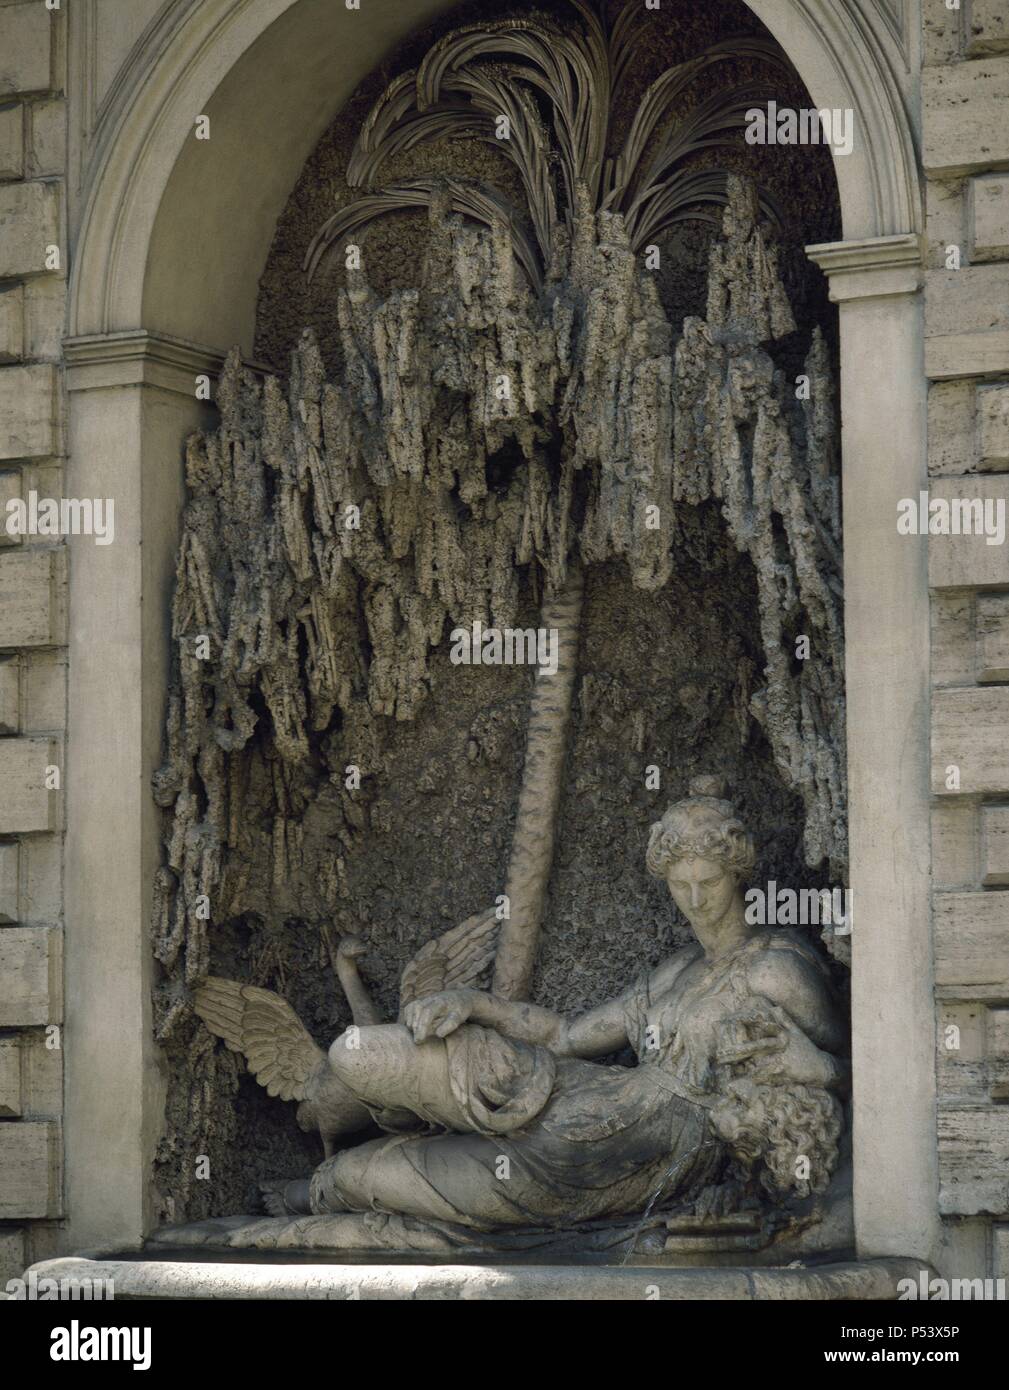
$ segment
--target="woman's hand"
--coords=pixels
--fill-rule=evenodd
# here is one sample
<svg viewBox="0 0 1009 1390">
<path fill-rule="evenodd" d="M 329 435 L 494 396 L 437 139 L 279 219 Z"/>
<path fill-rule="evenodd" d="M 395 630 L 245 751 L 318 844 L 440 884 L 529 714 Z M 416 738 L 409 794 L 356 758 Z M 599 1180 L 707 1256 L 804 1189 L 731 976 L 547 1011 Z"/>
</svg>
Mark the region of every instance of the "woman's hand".
<svg viewBox="0 0 1009 1390">
<path fill-rule="evenodd" d="M 762 1084 L 801 1084 L 826 1088 L 832 1081 L 834 1070 L 830 1058 L 808 1038 L 783 1009 L 775 1004 L 750 1016 L 732 1020 L 731 1037 L 717 1054 L 716 1062 L 739 1067 L 740 1073 Z"/>
<path fill-rule="evenodd" d="M 411 1031 L 415 1042 L 420 1043 L 432 1037 L 444 1038 L 456 1030 L 470 1018 L 475 1002 L 475 991 L 468 989 L 455 989 L 420 998 L 407 1005 L 403 1015 L 403 1022 Z"/>
</svg>

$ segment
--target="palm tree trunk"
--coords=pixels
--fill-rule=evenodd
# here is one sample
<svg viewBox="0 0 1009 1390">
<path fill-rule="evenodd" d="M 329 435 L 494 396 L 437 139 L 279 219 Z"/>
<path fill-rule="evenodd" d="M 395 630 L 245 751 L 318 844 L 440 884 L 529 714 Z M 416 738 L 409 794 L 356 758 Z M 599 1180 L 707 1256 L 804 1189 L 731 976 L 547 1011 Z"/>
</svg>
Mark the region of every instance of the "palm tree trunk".
<svg viewBox="0 0 1009 1390">
<path fill-rule="evenodd" d="M 492 990 L 501 997 L 518 1000 L 529 997 L 543 908 L 552 862 L 577 660 L 584 587 L 583 573 L 575 561 L 569 565 L 567 584 L 553 601 L 543 605 L 541 627 L 557 632 L 558 652 L 557 671 L 551 675 L 541 670 L 537 676 L 530 713 L 525 762 L 506 885 L 509 915 L 503 918 L 497 949 Z"/>
</svg>

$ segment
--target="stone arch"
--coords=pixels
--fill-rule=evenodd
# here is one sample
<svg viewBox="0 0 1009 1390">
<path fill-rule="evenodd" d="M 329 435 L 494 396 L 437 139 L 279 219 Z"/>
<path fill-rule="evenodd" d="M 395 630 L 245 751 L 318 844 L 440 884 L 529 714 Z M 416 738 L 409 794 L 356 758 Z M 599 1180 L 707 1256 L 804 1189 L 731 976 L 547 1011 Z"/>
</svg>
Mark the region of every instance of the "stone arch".
<svg viewBox="0 0 1009 1390">
<path fill-rule="evenodd" d="M 456 0 L 413 0 L 408 4 L 382 3 L 353 12 L 330 0 L 188 0 L 169 8 L 151 28 L 132 75 L 103 121 L 88 177 L 91 192 L 84 212 L 72 276 L 69 332 L 72 337 L 144 329 L 213 347 L 250 346 L 256 282 L 292 177 L 357 83 L 406 33 L 453 6 Z M 790 57 L 818 107 L 853 107 L 858 123 L 857 147 L 849 157 L 834 156 L 847 241 L 919 231 L 921 214 L 913 140 L 890 64 L 862 13 L 869 0 L 839 7 L 830 0 L 746 0 Z M 193 140 L 193 118 L 203 112 L 211 117 L 212 139 L 204 144 Z M 269 151 L 268 159 L 248 159 L 249 150 Z M 201 247 L 193 266 L 193 237 Z"/>
<path fill-rule="evenodd" d="M 75 496 L 116 495 L 120 543 L 106 549 L 75 547 L 72 560 L 67 846 L 67 1129 L 68 1247 L 138 1241 L 151 1224 L 146 1177 L 158 1135 L 162 1082 L 150 1030 L 146 924 L 159 847 L 148 781 L 159 759 L 166 671 L 166 623 L 182 484 L 175 462 L 183 436 L 202 420 L 192 376 L 213 369 L 232 342 L 251 352 L 258 280 L 289 187 L 330 120 L 359 82 L 406 33 L 453 6 L 454 0 L 367 0 L 353 13 L 335 0 L 176 0 L 152 23 L 99 127 L 84 182 L 88 192 L 73 250 L 66 355 L 71 396 L 69 490 Z M 927 591 L 921 552 L 895 546 L 889 495 L 915 495 L 925 467 L 919 286 L 921 208 L 914 143 L 889 51 L 867 16 L 877 0 L 746 0 L 792 60 L 818 107 L 853 107 L 860 136 L 850 157 L 835 156 L 846 241 L 813 251 L 841 299 L 848 651 L 855 678 L 849 689 L 853 887 L 886 921 L 887 931 L 855 938 L 856 1200 L 861 1252 L 929 1256 L 936 1217 L 931 1108 L 931 960 L 928 942 L 928 865 L 919 848 L 880 833 L 893 817 L 921 826 L 927 813 Z M 193 139 L 193 122 L 200 113 L 211 117 L 211 141 Z M 878 614 L 881 568 L 891 603 Z M 894 1118 L 887 1096 L 904 1098 L 903 1114 Z M 907 423 L 899 443 L 892 439 L 895 414 Z M 888 373 L 872 370 L 872 354 L 883 354 Z"/>
</svg>

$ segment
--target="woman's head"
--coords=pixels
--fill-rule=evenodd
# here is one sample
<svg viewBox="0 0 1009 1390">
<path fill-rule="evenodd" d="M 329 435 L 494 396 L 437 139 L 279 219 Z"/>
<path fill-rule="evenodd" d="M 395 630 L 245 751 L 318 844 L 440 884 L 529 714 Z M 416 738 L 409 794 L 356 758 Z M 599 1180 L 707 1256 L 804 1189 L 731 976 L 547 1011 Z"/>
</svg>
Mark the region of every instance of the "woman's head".
<svg viewBox="0 0 1009 1390">
<path fill-rule="evenodd" d="M 649 872 L 665 881 L 675 902 L 695 927 L 715 926 L 724 916 L 738 893 L 739 884 L 755 863 L 754 843 L 729 802 L 722 797 L 722 786 L 716 778 L 703 777 L 692 780 L 688 797 L 674 804 L 651 828 L 646 860 Z"/>
</svg>

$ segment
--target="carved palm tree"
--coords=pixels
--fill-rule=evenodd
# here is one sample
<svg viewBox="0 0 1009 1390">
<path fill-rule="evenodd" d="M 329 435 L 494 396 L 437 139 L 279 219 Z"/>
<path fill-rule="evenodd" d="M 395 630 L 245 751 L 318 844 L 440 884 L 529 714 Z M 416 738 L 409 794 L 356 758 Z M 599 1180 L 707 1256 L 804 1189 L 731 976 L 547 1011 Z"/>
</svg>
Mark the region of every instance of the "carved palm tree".
<svg viewBox="0 0 1009 1390">
<path fill-rule="evenodd" d="M 724 41 L 665 71 L 645 91 L 618 153 L 613 156 L 613 114 L 626 87 L 636 50 L 647 35 L 649 15 L 639 4 L 625 4 L 611 28 L 593 0 L 568 0 L 581 22 L 564 28 L 540 14 L 466 26 L 436 42 L 418 68 L 394 79 L 365 120 L 347 169 L 347 184 L 370 191 L 329 218 L 313 240 L 304 264 L 311 276 L 333 247 L 389 212 L 428 206 L 447 190 L 453 211 L 487 226 L 506 225 L 517 260 L 534 288 L 542 289 L 545 276 L 563 274 L 582 210 L 620 213 L 633 251 L 638 252 L 685 219 L 717 220 L 710 206 L 726 203 L 726 174 L 719 170 L 689 170 L 684 164 L 700 151 L 734 145 L 746 110 L 767 93 L 758 85 L 738 89 L 727 99 L 724 89 L 714 91 L 677 120 L 673 117 L 692 84 L 711 66 L 727 60 L 755 60 L 781 69 L 784 61 L 771 42 L 749 36 Z M 389 159 L 447 137 L 479 139 L 504 152 L 517 168 L 527 205 L 520 211 L 497 188 L 482 182 L 421 176 L 378 188 L 380 169 Z M 762 195 L 765 212 L 777 215 L 772 200 Z"/>
<path fill-rule="evenodd" d="M 765 93 L 757 86 L 715 91 L 674 119 L 691 85 L 716 63 L 744 59 L 782 67 L 777 49 L 760 38 L 729 39 L 662 73 L 645 91 L 617 154 L 611 120 L 624 92 L 636 51 L 649 31 L 648 14 L 639 4 L 626 4 L 609 28 L 602 7 L 587 0 L 569 0 L 580 22 L 563 28 L 542 14 L 472 25 L 454 31 L 433 46 L 418 68 L 393 80 L 365 120 L 348 166 L 347 183 L 370 191 L 328 219 L 311 244 L 305 264 L 312 276 L 330 251 L 386 214 L 447 201 L 452 211 L 493 229 L 507 228 L 515 259 L 538 294 L 548 281 L 576 275 L 580 241 L 594 234 L 597 211 L 620 215 L 631 250 L 637 254 L 686 218 L 715 221 L 728 196 L 724 170 L 690 170 L 687 162 L 701 151 L 735 144 L 746 110 Z M 506 884 L 507 914 L 500 929 L 493 988 L 504 997 L 527 998 L 552 859 L 577 656 L 583 588 L 582 574 L 572 566 L 564 588 L 540 619 L 560 633 L 561 660 L 555 676 L 540 674 L 533 695 L 522 784 Z M 491 184 L 421 176 L 376 188 L 382 167 L 389 159 L 450 136 L 482 140 L 505 152 L 518 171 L 526 199 L 521 211 Z M 764 196 L 763 209 L 775 216 L 773 204 Z"/>
</svg>

